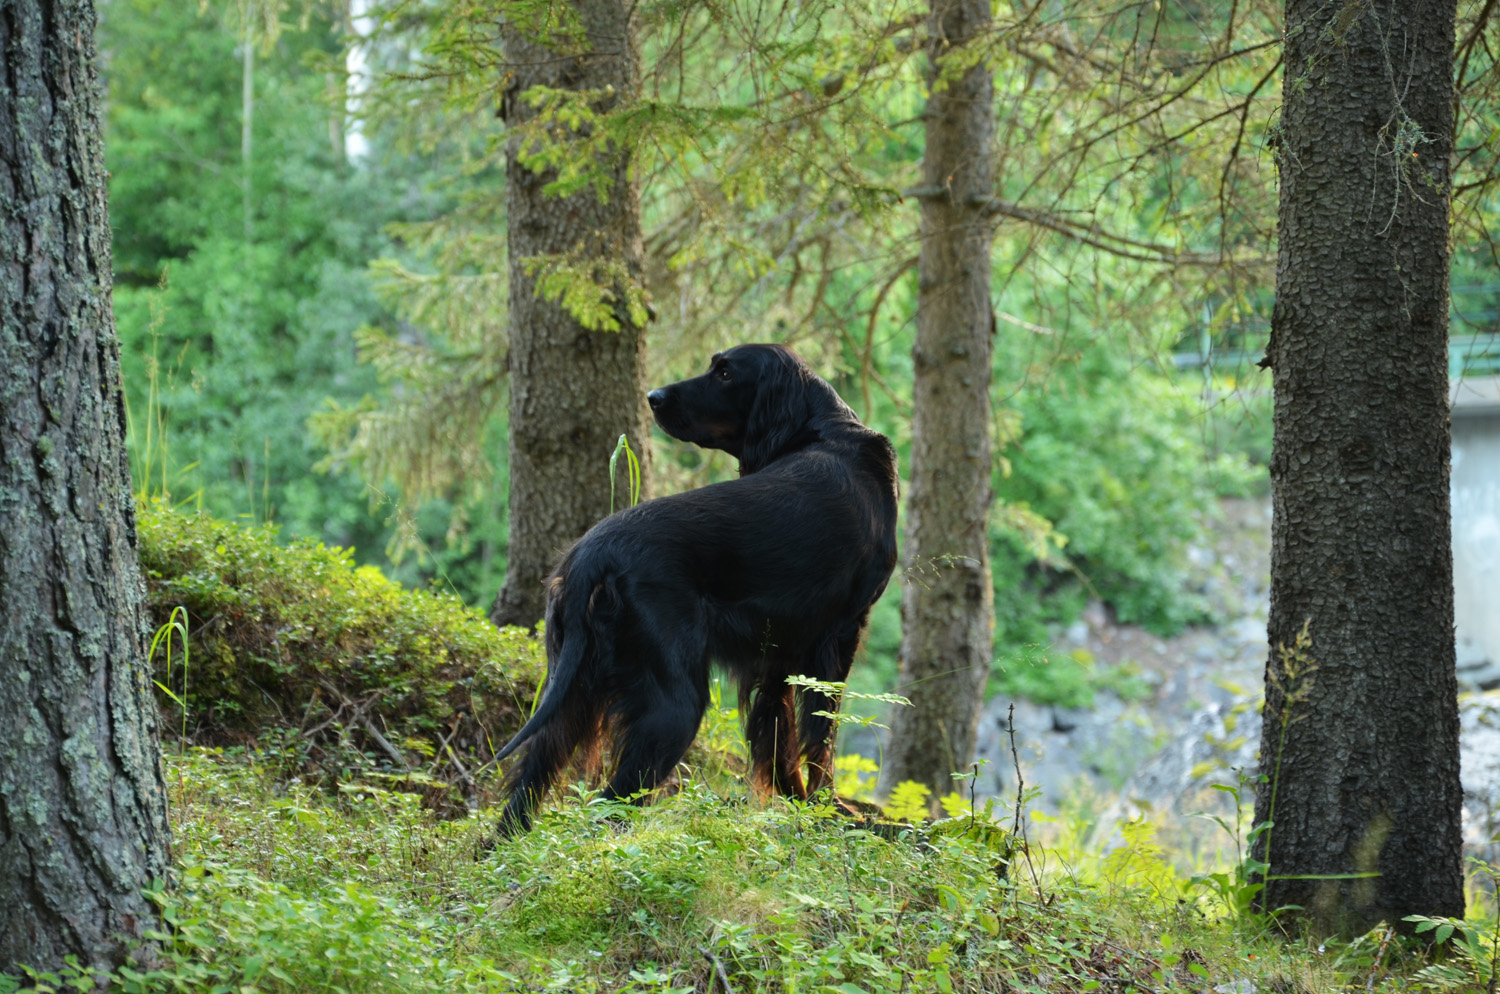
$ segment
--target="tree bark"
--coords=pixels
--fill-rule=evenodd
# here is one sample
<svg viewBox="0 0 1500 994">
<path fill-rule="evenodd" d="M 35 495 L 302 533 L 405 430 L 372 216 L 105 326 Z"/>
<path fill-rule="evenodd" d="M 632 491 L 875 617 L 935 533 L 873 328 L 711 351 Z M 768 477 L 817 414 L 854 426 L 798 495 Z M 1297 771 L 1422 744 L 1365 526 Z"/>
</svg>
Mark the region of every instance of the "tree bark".
<svg viewBox="0 0 1500 994">
<path fill-rule="evenodd" d="M 990 290 L 992 229 L 983 208 L 993 191 L 992 147 L 995 133 L 992 74 L 983 62 L 934 87 L 927 107 L 914 374 L 910 492 L 907 506 L 906 581 L 903 595 L 899 690 L 913 705 L 895 710 L 880 779 L 883 793 L 907 779 L 929 786 L 935 799 L 956 789 L 951 774 L 970 763 L 993 652 L 993 598 L 988 553 L 987 520 L 992 495 L 989 386 L 993 328 Z M 990 24 L 990 0 L 945 0 L 932 4 L 929 20 L 929 79 L 939 81 L 944 59 L 958 46 L 982 36 Z"/>
<path fill-rule="evenodd" d="M 70 954 L 86 965 L 109 968 L 121 961 L 122 943 L 156 924 L 156 912 L 140 890 L 166 874 L 169 840 L 157 729 L 143 642 L 144 617 L 126 449 L 118 347 L 111 312 L 111 262 L 93 41 L 95 18 L 90 0 L 10 0 L 0 5 L 0 364 L 0 603 L 4 604 L 0 681 L 0 965 L 57 969 Z"/>
<path fill-rule="evenodd" d="M 1277 294 L 1267 360 L 1274 370 L 1273 540 L 1268 672 L 1256 821 L 1274 823 L 1256 842 L 1256 856 L 1270 863 L 1261 904 L 1271 909 L 1294 904 L 1317 932 L 1352 935 L 1411 914 L 1462 916 L 1464 912 L 1449 500 L 1448 250 L 1455 2 L 1378 0 L 1357 5 L 1288 0 L 1284 106 L 1276 153 L 1281 176 Z M 1277 647 L 1291 647 L 1305 623 L 1316 670 L 1304 677 L 1289 672 Z"/>
<path fill-rule="evenodd" d="M 608 165 L 612 178 L 607 197 L 600 199 L 590 190 L 563 197 L 549 196 L 542 188 L 557 177 L 553 170 L 536 173 L 520 162 L 520 137 L 513 132 L 506 151 L 510 299 L 509 402 L 509 540 L 506 578 L 490 614 L 497 624 L 535 625 L 545 605 L 543 581 L 567 547 L 610 511 L 609 459 L 622 432 L 642 461 L 642 480 L 648 479 L 650 421 L 644 397 L 643 329 L 635 325 L 623 305 L 616 308 L 620 331 L 589 331 L 563 305 L 537 296 L 537 280 L 526 272 L 526 260 L 546 254 L 619 260 L 636 281 L 644 274 L 639 195 L 625 150 L 615 149 Z M 508 24 L 503 29 L 504 55 L 511 80 L 504 97 L 503 115 L 511 129 L 522 129 L 537 113 L 520 96 L 533 86 L 609 92 L 594 106 L 602 112 L 637 94 L 640 61 L 627 6 L 617 0 L 577 0 L 569 6 L 584 28 L 584 41 L 574 45 L 560 36 L 542 40 Z M 616 510 L 629 504 L 622 470 L 616 483 Z"/>
</svg>

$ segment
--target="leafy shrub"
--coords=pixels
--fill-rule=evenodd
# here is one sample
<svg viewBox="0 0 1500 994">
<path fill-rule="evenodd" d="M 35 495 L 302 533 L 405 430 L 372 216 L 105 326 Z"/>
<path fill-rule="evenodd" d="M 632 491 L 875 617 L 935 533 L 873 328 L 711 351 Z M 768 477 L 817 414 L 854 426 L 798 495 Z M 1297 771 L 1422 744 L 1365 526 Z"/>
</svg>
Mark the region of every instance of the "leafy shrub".
<svg viewBox="0 0 1500 994">
<path fill-rule="evenodd" d="M 1046 666 L 1031 665 L 1051 641 L 1053 632 L 1075 619 L 1092 597 L 1108 604 L 1120 622 L 1140 625 L 1160 635 L 1174 635 L 1183 625 L 1207 620 L 1207 602 L 1182 590 L 1183 553 L 1188 543 L 1201 542 L 1204 522 L 1212 518 L 1217 495 L 1245 493 L 1261 475 L 1247 460 L 1249 428 L 1243 446 L 1214 449 L 1208 437 L 1227 413 L 1206 417 L 1198 387 L 1140 364 L 1129 343 L 1098 339 L 1069 354 L 1050 355 L 1037 367 L 1025 339 L 1003 333 L 996 339 L 999 368 L 1032 370 L 1032 376 L 1008 401 L 1009 427 L 1002 440 L 1006 460 L 995 489 L 1001 511 L 991 525 L 991 554 L 995 588 L 996 648 L 1001 687 L 1043 701 L 1082 706 L 1101 683 L 1128 681 L 1129 674 L 1105 674 L 1065 659 Z"/>
<path fill-rule="evenodd" d="M 1119 359 L 1096 347 L 1076 364 L 1054 370 L 1049 388 L 1020 395 L 1021 431 L 1009 476 L 1000 481 L 999 497 L 1040 514 L 1067 540 L 1062 552 L 1121 619 L 1167 635 L 1204 614 L 1203 604 L 1180 593 L 1180 551 L 1197 538 L 1217 492 L 1241 487 L 1248 471 L 1241 456 L 1208 457 L 1201 439 L 1202 423 L 1195 396 L 1183 384 L 1145 370 L 1124 370 Z M 1085 591 L 1075 574 L 1039 564 L 1027 576 L 1028 587 L 1081 606 Z"/>
<path fill-rule="evenodd" d="M 439 924 L 430 919 L 416 918 L 395 902 L 354 881 L 305 896 L 236 867 L 187 861 L 175 892 L 150 895 L 161 905 L 165 930 L 155 936 L 171 945 L 171 967 L 147 972 L 121 970 L 121 990 L 145 992 L 163 989 L 297 991 L 337 989 L 400 992 L 451 985 L 462 991 L 505 981 L 494 964 L 468 956 L 460 958 L 439 953 Z"/>
<path fill-rule="evenodd" d="M 1035 647 L 1027 647 L 1027 651 L 1017 652 L 998 666 L 990 681 L 991 691 L 1025 698 L 1040 703 L 1079 709 L 1093 707 L 1096 691 L 1109 690 L 1125 701 L 1144 699 L 1150 692 L 1150 685 L 1142 678 L 1140 666 L 1129 662 L 1113 665 L 1099 665 L 1091 653 L 1084 649 L 1042 653 Z"/>
<path fill-rule="evenodd" d="M 359 770 L 426 776 L 477 791 L 472 775 L 514 733 L 531 708 L 546 667 L 542 643 L 522 629 L 498 629 L 450 594 L 405 590 L 373 567 L 355 567 L 348 551 L 306 540 L 280 545 L 274 527 L 232 525 L 201 514 L 181 513 L 154 501 L 139 510 L 138 533 L 153 625 L 165 625 L 177 607 L 186 609 L 191 653 L 189 665 L 167 671 L 164 653 L 155 660 L 163 707 L 176 720 L 179 700 L 186 703 L 188 737 L 199 744 L 269 744 L 292 772 L 341 778 Z"/>
</svg>

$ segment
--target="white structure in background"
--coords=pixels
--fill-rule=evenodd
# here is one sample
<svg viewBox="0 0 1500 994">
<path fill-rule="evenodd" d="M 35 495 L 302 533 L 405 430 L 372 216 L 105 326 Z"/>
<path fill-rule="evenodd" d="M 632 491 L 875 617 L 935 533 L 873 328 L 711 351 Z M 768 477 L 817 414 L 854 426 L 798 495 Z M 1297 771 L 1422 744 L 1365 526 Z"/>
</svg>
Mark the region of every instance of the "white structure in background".
<svg viewBox="0 0 1500 994">
<path fill-rule="evenodd" d="M 1488 689 L 1500 687 L 1500 376 L 1457 379 L 1452 383 L 1452 456 L 1451 491 L 1458 676 L 1461 684 Z"/>
<path fill-rule="evenodd" d="M 351 32 L 356 40 L 350 45 L 346 57 L 346 67 L 348 78 L 346 97 L 345 155 L 350 162 L 358 161 L 368 155 L 369 145 L 363 134 L 360 113 L 363 96 L 372 83 L 368 73 L 368 40 L 374 31 L 374 21 L 369 12 L 373 0 L 350 0 L 349 11 Z"/>
</svg>

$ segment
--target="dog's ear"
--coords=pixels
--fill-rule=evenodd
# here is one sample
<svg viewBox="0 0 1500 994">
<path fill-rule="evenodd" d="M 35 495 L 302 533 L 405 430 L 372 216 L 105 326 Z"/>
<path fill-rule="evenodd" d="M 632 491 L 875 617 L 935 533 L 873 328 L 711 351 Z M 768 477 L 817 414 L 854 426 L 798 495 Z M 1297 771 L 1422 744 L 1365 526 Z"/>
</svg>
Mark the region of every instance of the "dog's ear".
<svg viewBox="0 0 1500 994">
<path fill-rule="evenodd" d="M 799 436 L 808 430 L 814 413 L 813 374 L 792 354 L 778 350 L 770 354 L 758 373 L 755 397 L 747 420 L 740 465 L 741 476 L 753 473 L 771 462 Z"/>
</svg>

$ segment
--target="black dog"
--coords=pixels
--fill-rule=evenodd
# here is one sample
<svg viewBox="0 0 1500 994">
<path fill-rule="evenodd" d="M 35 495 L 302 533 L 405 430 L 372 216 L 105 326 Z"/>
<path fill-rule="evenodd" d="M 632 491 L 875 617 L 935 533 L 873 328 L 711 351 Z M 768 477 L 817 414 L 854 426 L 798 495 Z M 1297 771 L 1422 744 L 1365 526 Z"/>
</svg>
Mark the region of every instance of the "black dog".
<svg viewBox="0 0 1500 994">
<path fill-rule="evenodd" d="M 728 452 L 740 461 L 740 478 L 653 500 L 610 516 L 571 547 L 549 580 L 545 630 L 550 671 L 544 695 L 534 715 L 496 758 L 503 759 L 529 740 L 531 749 L 509 779 L 511 797 L 502 817 L 502 834 L 528 830 L 538 804 L 580 746 L 593 751 L 605 729 L 611 730 L 617 770 L 604 791 L 606 797 L 631 797 L 665 782 L 693 740 L 708 701 L 710 664 L 719 663 L 737 680 L 757 790 L 802 798 L 831 784 L 834 724 L 816 711 L 834 711 L 839 703 L 811 690 L 798 695 L 784 680 L 789 674 L 844 682 L 870 610 L 889 580 L 896 558 L 897 475 L 894 449 L 884 436 L 865 427 L 832 389 L 788 347 L 746 344 L 713 356 L 707 374 L 652 391 L 647 397 L 660 427 L 675 438 Z"/>
</svg>

